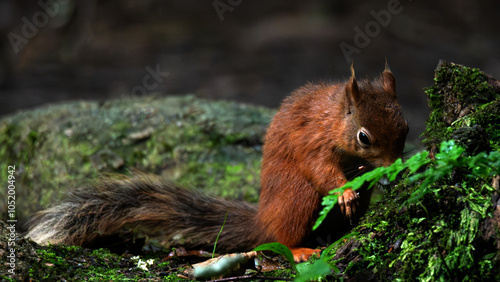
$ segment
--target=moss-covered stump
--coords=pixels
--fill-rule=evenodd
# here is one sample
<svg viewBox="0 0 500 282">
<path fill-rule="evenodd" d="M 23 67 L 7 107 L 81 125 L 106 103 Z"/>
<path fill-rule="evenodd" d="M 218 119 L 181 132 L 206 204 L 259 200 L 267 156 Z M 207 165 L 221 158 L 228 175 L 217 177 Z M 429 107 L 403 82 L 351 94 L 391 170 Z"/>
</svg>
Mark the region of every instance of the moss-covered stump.
<svg viewBox="0 0 500 282">
<path fill-rule="evenodd" d="M 455 139 L 472 154 L 482 151 L 490 150 L 490 146 L 496 150 L 500 150 L 500 82 L 476 68 L 471 68 L 441 61 L 436 71 L 433 85 L 426 90 L 432 112 L 427 120 L 423 143 L 431 150 L 443 140 Z"/>
<path fill-rule="evenodd" d="M 394 279 L 434 281 L 500 281 L 500 201 L 498 196 L 500 167 L 500 83 L 479 70 L 451 63 L 441 62 L 435 72 L 434 85 L 426 89 L 431 110 L 424 136 L 430 154 L 422 154 L 421 168 L 413 173 L 404 174 L 398 184 L 388 189 L 381 202 L 374 206 L 358 227 L 350 235 L 351 239 L 338 245 L 332 253 L 333 264 L 338 268 L 340 277 L 367 280 L 390 280 Z M 441 145 L 445 140 L 454 140 L 455 145 L 451 142 Z"/>
<path fill-rule="evenodd" d="M 0 184 L 8 185 L 9 166 L 15 166 L 16 216 L 19 228 L 29 215 L 58 201 L 69 188 L 83 185 L 94 180 L 103 173 L 125 172 L 132 168 L 161 175 L 182 185 L 195 187 L 216 195 L 256 202 L 258 198 L 261 147 L 266 128 L 274 112 L 268 109 L 230 102 L 205 100 L 188 96 L 184 97 L 123 99 L 104 102 L 78 102 L 48 106 L 6 117 L 0 120 Z M 6 220 L 8 211 L 7 200 L 0 201 L 0 218 Z M 0 199 L 6 199 L 7 189 L 0 189 Z"/>
</svg>

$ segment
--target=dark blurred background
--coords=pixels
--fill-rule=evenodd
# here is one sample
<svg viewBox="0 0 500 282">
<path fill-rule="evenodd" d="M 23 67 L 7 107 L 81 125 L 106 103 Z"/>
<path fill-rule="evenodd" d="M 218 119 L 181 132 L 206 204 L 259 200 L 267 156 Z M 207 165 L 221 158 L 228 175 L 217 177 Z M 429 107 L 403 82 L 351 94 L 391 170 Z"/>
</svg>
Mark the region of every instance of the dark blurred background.
<svg viewBox="0 0 500 282">
<path fill-rule="evenodd" d="M 1 65 L 0 70 L 0 116 L 44 104 L 78 99 L 101 100 L 126 96 L 194 94 L 201 97 L 233 100 L 277 108 L 281 100 L 296 88 L 310 81 L 334 81 L 349 78 L 349 62 L 353 59 L 357 78 L 378 76 L 383 69 L 386 57 L 397 80 L 399 98 L 411 128 L 409 140 L 415 141 L 423 130 L 428 108 L 423 88 L 433 83 L 433 70 L 441 59 L 479 68 L 500 79 L 500 64 L 498 20 L 500 2 L 460 0 L 428 1 L 393 0 L 375 1 L 258 1 L 240 0 L 191 1 L 181 0 L 124 0 L 120 1 L 100 0 L 0 0 Z"/>
</svg>

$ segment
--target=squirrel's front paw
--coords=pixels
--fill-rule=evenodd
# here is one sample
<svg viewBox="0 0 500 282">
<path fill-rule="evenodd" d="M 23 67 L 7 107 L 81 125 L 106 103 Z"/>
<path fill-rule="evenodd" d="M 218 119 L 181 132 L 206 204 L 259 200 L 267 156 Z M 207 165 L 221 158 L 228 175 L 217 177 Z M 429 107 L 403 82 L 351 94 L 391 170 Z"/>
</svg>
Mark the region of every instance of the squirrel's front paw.
<svg viewBox="0 0 500 282">
<path fill-rule="evenodd" d="M 344 190 L 343 194 L 339 196 L 338 201 L 339 206 L 340 204 L 340 208 L 343 215 L 352 222 L 354 218 L 355 212 L 356 214 L 356 209 L 359 203 L 358 198 L 359 198 L 357 192 L 351 189 L 347 189 L 345 190 Z"/>
<path fill-rule="evenodd" d="M 301 248 L 289 247 L 293 255 L 294 259 L 295 262 L 298 263 L 303 262 L 309 260 L 311 256 L 315 255 L 319 255 L 321 252 L 321 250 L 319 249 Z"/>
</svg>

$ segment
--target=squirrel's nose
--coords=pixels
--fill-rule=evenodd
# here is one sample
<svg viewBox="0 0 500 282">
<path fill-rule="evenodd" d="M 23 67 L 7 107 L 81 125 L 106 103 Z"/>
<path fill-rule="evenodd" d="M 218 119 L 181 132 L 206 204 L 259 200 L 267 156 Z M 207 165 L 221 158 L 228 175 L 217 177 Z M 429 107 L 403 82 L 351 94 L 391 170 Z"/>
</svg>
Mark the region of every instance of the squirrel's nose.
<svg viewBox="0 0 500 282">
<path fill-rule="evenodd" d="M 393 159 L 389 159 L 387 160 L 383 160 L 382 165 L 383 167 L 387 167 L 391 165 L 391 164 L 395 162 L 395 158 L 393 161 Z"/>
<path fill-rule="evenodd" d="M 394 163 L 397 159 L 402 158 L 402 156 L 397 156 L 393 157 L 387 158 L 383 160 L 381 165 L 384 167 L 390 166 L 390 165 Z"/>
</svg>

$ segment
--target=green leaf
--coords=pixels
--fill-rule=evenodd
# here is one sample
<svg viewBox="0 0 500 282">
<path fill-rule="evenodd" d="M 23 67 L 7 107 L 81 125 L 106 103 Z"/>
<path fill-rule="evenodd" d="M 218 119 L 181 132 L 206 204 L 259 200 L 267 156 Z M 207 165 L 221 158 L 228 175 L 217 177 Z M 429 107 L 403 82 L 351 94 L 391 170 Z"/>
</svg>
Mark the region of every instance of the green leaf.
<svg viewBox="0 0 500 282">
<path fill-rule="evenodd" d="M 322 203 L 323 207 L 319 214 L 319 216 L 314 225 L 312 230 L 316 230 L 321 224 L 324 220 L 328 214 L 333 208 L 338 201 L 338 195 L 342 194 L 344 190 L 350 188 L 354 190 L 360 189 L 363 185 L 368 184 L 367 188 L 370 188 L 386 175 L 390 181 L 394 180 L 400 172 L 407 168 L 407 164 L 403 163 L 401 159 L 397 159 L 393 164 L 388 167 L 378 167 L 373 170 L 355 178 L 347 183 L 343 186 L 339 188 L 333 190 L 329 192 L 329 195 L 323 197 Z M 415 166 L 415 161 L 412 165 Z"/>
<path fill-rule="evenodd" d="M 321 260 L 318 260 L 311 263 L 309 262 L 302 263 L 297 265 L 297 271 L 299 275 L 293 280 L 296 282 L 301 282 L 317 280 L 318 278 L 326 276 L 332 272 L 332 268 L 325 262 Z"/>
<path fill-rule="evenodd" d="M 214 257 L 216 248 L 218 240 L 221 234 L 226 222 L 227 218 L 227 216 L 228 212 L 226 212 L 225 216 L 224 221 L 217 236 L 215 241 L 213 250 L 212 255 L 212 260 Z"/>
<path fill-rule="evenodd" d="M 428 158 L 429 152 L 425 151 L 422 152 L 417 154 L 416 154 L 406 161 L 405 164 L 408 168 L 410 172 L 411 173 L 415 173 L 418 169 L 424 165 L 429 163 L 430 159 Z"/>
<path fill-rule="evenodd" d="M 296 264 L 294 261 L 293 255 L 289 248 L 286 246 L 280 243 L 276 242 L 272 243 L 269 243 L 261 245 L 256 247 L 253 251 L 272 251 L 285 257 L 290 263 L 293 269 L 298 272 L 297 269 Z"/>
<path fill-rule="evenodd" d="M 315 223 L 312 230 L 316 230 L 321 224 L 324 220 L 328 214 L 338 201 L 338 195 L 336 194 L 332 194 L 330 195 L 324 196 L 322 200 L 323 209 L 319 212 L 319 216 Z M 336 188 L 334 191 L 337 190 Z"/>
</svg>

